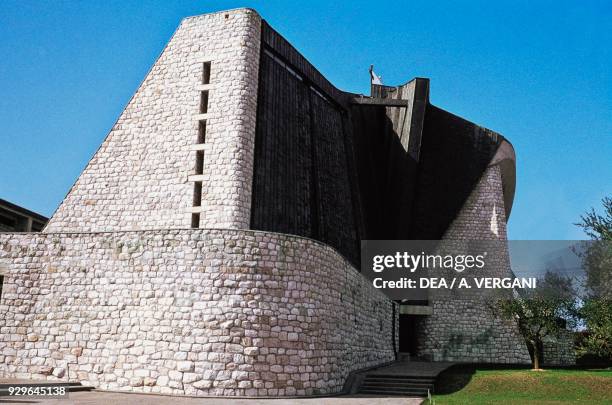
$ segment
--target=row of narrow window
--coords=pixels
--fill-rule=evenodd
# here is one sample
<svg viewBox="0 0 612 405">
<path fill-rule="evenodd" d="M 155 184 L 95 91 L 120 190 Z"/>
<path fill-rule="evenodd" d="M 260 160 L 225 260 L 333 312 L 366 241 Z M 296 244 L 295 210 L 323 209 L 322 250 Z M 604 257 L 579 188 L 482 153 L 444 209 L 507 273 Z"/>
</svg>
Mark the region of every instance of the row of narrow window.
<svg viewBox="0 0 612 405">
<path fill-rule="evenodd" d="M 202 181 L 194 181 L 193 207 L 200 207 L 202 202 Z M 209 95 L 209 90 L 201 90 L 200 95 L 199 114 L 205 114 L 208 112 Z M 203 175 L 204 157 L 204 150 L 197 150 L 195 158 L 195 175 Z M 202 119 L 198 121 L 197 144 L 204 144 L 206 139 L 206 119 Z M 205 85 L 210 83 L 211 67 L 211 62 L 204 62 L 202 66 L 202 81 L 201 83 Z M 192 213 L 191 224 L 191 228 L 199 228 L 200 224 L 200 212 Z"/>
</svg>

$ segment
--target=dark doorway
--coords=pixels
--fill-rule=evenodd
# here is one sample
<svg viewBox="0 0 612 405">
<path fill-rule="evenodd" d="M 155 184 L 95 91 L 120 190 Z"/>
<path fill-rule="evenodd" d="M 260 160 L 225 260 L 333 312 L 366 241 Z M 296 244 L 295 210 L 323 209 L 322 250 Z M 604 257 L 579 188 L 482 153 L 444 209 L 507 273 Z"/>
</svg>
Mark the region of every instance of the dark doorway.
<svg viewBox="0 0 612 405">
<path fill-rule="evenodd" d="M 414 315 L 400 314 L 399 319 L 399 351 L 403 353 L 409 353 L 413 356 L 417 356 L 418 334 L 418 325 L 419 315 Z"/>
</svg>

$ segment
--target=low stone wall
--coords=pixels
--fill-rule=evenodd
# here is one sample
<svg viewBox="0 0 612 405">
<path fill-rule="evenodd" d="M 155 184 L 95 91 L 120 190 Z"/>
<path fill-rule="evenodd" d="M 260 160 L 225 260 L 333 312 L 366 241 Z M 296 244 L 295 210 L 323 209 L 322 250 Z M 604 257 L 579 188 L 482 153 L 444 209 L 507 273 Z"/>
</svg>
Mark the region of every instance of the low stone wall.
<svg viewBox="0 0 612 405">
<path fill-rule="evenodd" d="M 451 361 L 473 363 L 530 364 L 530 357 L 523 338 L 519 334 L 515 323 L 496 316 L 493 310 L 482 300 L 451 299 L 444 301 L 433 301 L 433 315 L 421 319 L 418 330 L 422 333 L 417 346 L 419 355 L 433 361 Z"/>
<path fill-rule="evenodd" d="M 0 234 L 0 269 L 5 275 L 0 306 L 0 377 L 79 381 L 102 389 L 194 395 L 257 396 L 284 396 L 338 393 L 350 371 L 394 360 L 392 337 L 393 327 L 391 302 L 367 283 L 351 265 L 330 247 L 308 239 L 278 234 L 252 231 L 194 229 L 105 233 L 19 234 Z"/>
<path fill-rule="evenodd" d="M 550 336 L 544 339 L 543 346 L 543 366 L 570 366 L 576 364 L 576 353 L 573 335 L 571 331 L 566 331 L 561 333 L 558 337 L 554 337 Z"/>
</svg>

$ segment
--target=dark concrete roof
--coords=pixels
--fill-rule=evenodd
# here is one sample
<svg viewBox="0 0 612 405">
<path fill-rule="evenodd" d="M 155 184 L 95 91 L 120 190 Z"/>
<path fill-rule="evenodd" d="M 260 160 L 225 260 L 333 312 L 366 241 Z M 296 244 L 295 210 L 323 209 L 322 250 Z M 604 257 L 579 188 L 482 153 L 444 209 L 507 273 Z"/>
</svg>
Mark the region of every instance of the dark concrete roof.
<svg viewBox="0 0 612 405">
<path fill-rule="evenodd" d="M 9 210 L 25 216 L 31 217 L 42 222 L 47 222 L 48 218 L 42 215 L 22 207 L 0 198 L 0 207 L 5 208 Z"/>
</svg>

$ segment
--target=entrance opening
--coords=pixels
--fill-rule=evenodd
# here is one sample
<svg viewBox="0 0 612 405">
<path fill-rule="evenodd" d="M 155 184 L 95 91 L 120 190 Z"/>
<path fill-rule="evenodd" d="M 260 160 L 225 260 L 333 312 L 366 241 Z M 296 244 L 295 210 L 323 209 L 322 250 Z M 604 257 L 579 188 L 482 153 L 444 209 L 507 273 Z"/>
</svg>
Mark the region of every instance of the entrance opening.
<svg viewBox="0 0 612 405">
<path fill-rule="evenodd" d="M 418 338 L 418 333 L 419 319 L 423 315 L 416 315 L 400 314 L 399 319 L 399 352 L 404 353 L 408 353 L 412 356 L 417 356 Z"/>
</svg>

